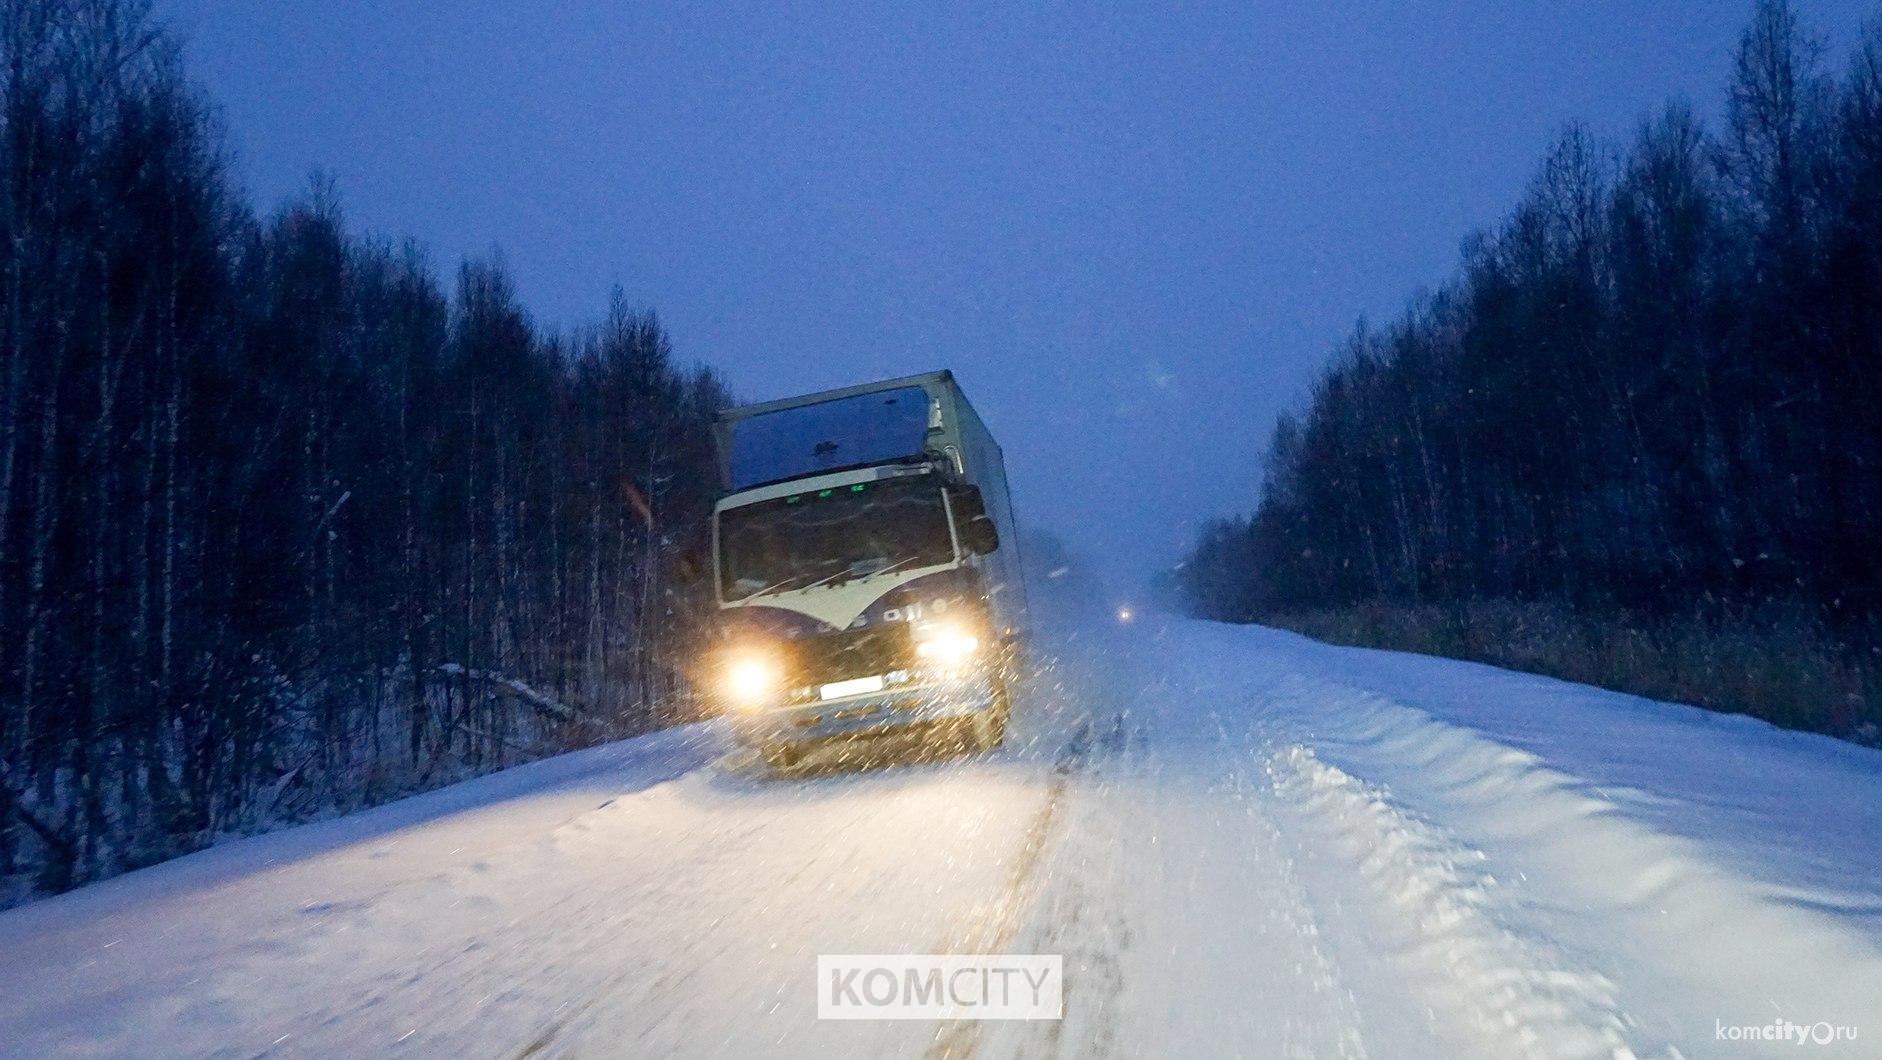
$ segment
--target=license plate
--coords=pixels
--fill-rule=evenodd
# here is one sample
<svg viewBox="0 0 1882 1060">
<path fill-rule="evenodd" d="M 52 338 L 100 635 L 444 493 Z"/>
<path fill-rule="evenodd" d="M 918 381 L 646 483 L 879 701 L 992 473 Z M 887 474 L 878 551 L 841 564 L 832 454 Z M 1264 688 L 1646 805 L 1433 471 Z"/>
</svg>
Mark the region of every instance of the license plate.
<svg viewBox="0 0 1882 1060">
<path fill-rule="evenodd" d="M 831 700 L 861 694 L 881 691 L 886 686 L 882 674 L 826 684 L 820 688 L 821 700 Z"/>
</svg>

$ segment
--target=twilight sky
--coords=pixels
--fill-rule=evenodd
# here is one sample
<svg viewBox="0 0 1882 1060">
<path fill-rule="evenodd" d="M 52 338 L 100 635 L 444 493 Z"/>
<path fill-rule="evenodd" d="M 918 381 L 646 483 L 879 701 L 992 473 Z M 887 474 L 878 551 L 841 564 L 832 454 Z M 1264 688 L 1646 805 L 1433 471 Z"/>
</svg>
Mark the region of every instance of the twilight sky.
<svg viewBox="0 0 1882 1060">
<path fill-rule="evenodd" d="M 441 267 L 501 247 L 526 302 L 544 324 L 574 324 L 600 315 L 614 285 L 663 316 L 682 358 L 715 364 L 742 397 L 757 400 L 940 367 L 952 367 L 1005 448 L 1021 518 L 1066 536 L 1128 584 L 1175 562 L 1200 519 L 1252 506 L 1265 434 L 1360 314 L 1380 321 L 1451 271 L 1460 239 L 1509 208 L 1560 124 L 1578 118 L 1617 140 L 1670 96 L 1718 114 L 1730 47 L 1751 5 L 1733 0 L 1247 0 L 1240 2 L 627 3 L 620 0 L 160 0 L 160 10 L 185 39 L 189 69 L 222 107 L 241 176 L 264 209 L 298 191 L 316 166 L 334 175 L 356 230 L 422 241 Z M 1842 52 L 1877 0 L 1803 0 L 1802 11 Z"/>
</svg>

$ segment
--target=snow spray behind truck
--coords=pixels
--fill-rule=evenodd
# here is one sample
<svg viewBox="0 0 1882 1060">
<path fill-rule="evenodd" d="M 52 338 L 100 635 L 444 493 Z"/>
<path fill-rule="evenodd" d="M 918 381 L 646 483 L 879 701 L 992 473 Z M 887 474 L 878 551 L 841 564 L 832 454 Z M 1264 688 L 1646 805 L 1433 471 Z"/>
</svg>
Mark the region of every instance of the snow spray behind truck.
<svg viewBox="0 0 1882 1060">
<path fill-rule="evenodd" d="M 726 493 L 714 506 L 713 545 L 722 637 L 712 666 L 718 688 L 741 736 L 774 767 L 789 766 L 807 747 L 835 739 L 922 732 L 984 750 L 1001 743 L 1010 709 L 1010 678 L 1028 628 L 1027 604 L 1001 450 L 951 375 L 942 371 L 726 410 L 716 426 Z"/>
</svg>

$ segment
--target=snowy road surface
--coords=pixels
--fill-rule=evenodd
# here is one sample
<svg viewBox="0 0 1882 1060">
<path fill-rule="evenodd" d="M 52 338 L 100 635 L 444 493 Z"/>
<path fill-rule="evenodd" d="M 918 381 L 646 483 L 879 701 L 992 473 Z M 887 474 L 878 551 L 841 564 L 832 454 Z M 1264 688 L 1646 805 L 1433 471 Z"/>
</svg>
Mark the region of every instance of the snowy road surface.
<svg viewBox="0 0 1882 1060">
<path fill-rule="evenodd" d="M 873 1055 L 1613 1056 L 1618 1055 L 1882 1055 L 1882 753 L 1746 721 L 1447 660 L 1327 647 L 1273 630 L 1153 621 L 1065 641 L 1033 679 L 1007 750 L 992 756 L 770 778 L 710 723 L 569 755 L 347 818 L 247 840 L 0 915 L 0 1052 L 9 1055 Z M 818 953 L 1039 952 L 1065 956 L 1065 1019 L 1031 1023 L 817 1022 L 813 980 Z M 1729 1035 L 1786 1021 L 1858 1034 L 1831 1047 L 1734 1040 Z"/>
</svg>

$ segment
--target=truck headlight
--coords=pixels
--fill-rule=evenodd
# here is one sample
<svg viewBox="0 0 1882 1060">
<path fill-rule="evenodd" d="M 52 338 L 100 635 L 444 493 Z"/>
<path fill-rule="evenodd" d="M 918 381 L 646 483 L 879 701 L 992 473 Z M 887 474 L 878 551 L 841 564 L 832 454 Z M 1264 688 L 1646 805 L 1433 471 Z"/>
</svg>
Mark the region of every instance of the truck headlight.
<svg viewBox="0 0 1882 1060">
<path fill-rule="evenodd" d="M 782 671 L 772 660 L 758 655 L 741 655 L 730 660 L 725 670 L 722 685 L 727 697 L 735 704 L 746 709 L 752 709 L 763 705 L 778 689 Z"/>
<path fill-rule="evenodd" d="M 957 664 L 975 654 L 980 646 L 979 638 L 967 630 L 954 626 L 938 626 L 917 632 L 916 651 L 918 656 L 944 666 Z"/>
</svg>

